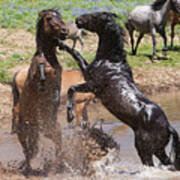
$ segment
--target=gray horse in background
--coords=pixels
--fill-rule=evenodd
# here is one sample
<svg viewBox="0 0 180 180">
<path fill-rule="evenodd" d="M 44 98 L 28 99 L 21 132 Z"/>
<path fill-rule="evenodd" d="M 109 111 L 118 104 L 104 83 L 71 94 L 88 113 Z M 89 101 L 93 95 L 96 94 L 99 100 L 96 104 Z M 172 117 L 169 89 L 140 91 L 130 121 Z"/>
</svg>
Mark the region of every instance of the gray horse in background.
<svg viewBox="0 0 180 180">
<path fill-rule="evenodd" d="M 128 19 L 125 23 L 126 27 L 128 30 L 130 37 L 132 49 L 132 54 L 136 56 L 137 49 L 140 42 L 143 37 L 145 33 L 150 33 L 152 37 L 153 47 L 153 54 L 152 59 L 156 59 L 157 58 L 156 51 L 156 32 L 157 32 L 162 36 L 164 43 L 163 51 L 163 55 L 166 56 L 167 46 L 167 39 L 165 31 L 165 27 L 167 22 L 169 10 L 173 8 L 173 0 L 156 0 L 150 5 L 143 5 L 135 7 L 130 13 L 128 17 Z M 134 41 L 133 34 L 134 30 L 138 31 L 139 33 L 135 48 L 134 47 Z"/>
</svg>

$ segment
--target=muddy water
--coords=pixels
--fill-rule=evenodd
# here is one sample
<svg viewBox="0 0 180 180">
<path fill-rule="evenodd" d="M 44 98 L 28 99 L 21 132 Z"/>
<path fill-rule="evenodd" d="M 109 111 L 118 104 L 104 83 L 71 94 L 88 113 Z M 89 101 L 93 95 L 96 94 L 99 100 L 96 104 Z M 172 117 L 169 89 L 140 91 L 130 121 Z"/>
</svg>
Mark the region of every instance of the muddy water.
<svg viewBox="0 0 180 180">
<path fill-rule="evenodd" d="M 123 179 L 127 180 L 152 179 L 158 180 L 159 179 L 167 179 L 176 180 L 180 179 L 180 172 L 171 172 L 166 169 L 166 167 L 160 167 L 158 160 L 154 158 L 156 166 L 155 168 L 149 168 L 142 165 L 134 147 L 134 136 L 132 130 L 128 127 L 113 117 L 102 107 L 97 104 L 89 109 L 89 115 L 93 117 L 89 118 L 95 120 L 102 118 L 106 121 L 103 125 L 103 129 L 113 135 L 117 142 L 120 143 L 121 150 L 119 154 L 120 158 L 119 162 L 115 162 L 110 165 L 104 170 L 101 169 L 99 174 L 101 178 L 112 179 Z M 155 96 L 149 98 L 160 106 L 161 106 L 164 111 L 170 122 L 175 128 L 180 135 L 180 93 L 175 93 L 171 94 L 169 93 L 167 94 L 163 94 Z M 170 145 L 168 145 L 167 150 L 168 154 L 170 151 Z"/>
<path fill-rule="evenodd" d="M 104 180 L 143 180 L 152 180 L 150 179 L 159 180 L 180 180 L 180 172 L 172 172 L 167 170 L 166 167 L 159 167 L 159 163 L 157 159 L 155 159 L 156 167 L 152 168 L 145 167 L 142 165 L 134 147 L 134 138 L 132 130 L 128 127 L 119 121 L 115 118 L 108 112 L 105 109 L 100 103 L 98 103 L 89 105 L 88 112 L 89 118 L 93 123 L 97 122 L 97 126 L 99 126 L 99 121 L 104 120 L 102 127 L 104 131 L 112 135 L 116 141 L 120 144 L 121 151 L 117 154 L 110 153 L 107 157 L 103 159 L 99 162 L 93 163 L 96 170 L 95 176 L 88 178 L 83 177 L 76 174 L 72 175 L 68 174 L 50 175 L 46 178 L 35 178 L 35 180 L 44 179 L 75 179 L 79 180 L 84 179 L 90 180 L 88 179 L 97 180 L 95 179 Z M 160 105 L 164 111 L 172 125 L 175 127 L 179 134 L 180 134 L 180 93 L 176 93 L 172 94 L 163 94 L 156 96 L 150 97 L 150 99 Z M 0 136 L 0 158 L 4 163 L 8 162 L 8 159 L 14 159 L 15 166 L 23 160 L 24 158 L 20 145 L 17 141 L 16 135 L 12 138 L 8 133 L 2 133 Z M 59 112 L 59 121 L 61 121 L 62 127 L 63 129 L 66 125 L 66 114 L 65 107 L 61 106 L 61 110 Z M 66 134 L 70 134 L 66 127 L 63 131 L 63 136 L 66 137 Z M 170 144 L 167 148 L 168 154 L 170 150 Z"/>
</svg>

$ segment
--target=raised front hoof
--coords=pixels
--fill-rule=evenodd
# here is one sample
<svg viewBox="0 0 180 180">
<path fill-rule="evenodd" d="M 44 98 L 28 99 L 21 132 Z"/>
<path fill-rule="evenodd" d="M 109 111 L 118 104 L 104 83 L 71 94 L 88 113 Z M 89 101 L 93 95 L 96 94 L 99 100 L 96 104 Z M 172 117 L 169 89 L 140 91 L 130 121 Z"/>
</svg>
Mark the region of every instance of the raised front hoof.
<svg viewBox="0 0 180 180">
<path fill-rule="evenodd" d="M 69 123 L 72 122 L 75 117 L 75 116 L 71 108 L 68 108 L 67 111 L 67 120 Z"/>
</svg>

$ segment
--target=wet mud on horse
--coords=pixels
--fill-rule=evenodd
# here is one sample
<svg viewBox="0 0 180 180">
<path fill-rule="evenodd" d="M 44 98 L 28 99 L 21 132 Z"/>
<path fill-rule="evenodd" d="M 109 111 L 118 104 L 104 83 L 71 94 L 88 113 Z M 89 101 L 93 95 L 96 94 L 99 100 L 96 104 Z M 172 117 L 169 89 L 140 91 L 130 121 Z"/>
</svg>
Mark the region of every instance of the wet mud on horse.
<svg viewBox="0 0 180 180">
<path fill-rule="evenodd" d="M 143 94 L 136 86 L 134 82 L 132 72 L 126 59 L 126 53 L 124 50 L 122 28 L 117 24 L 115 20 L 117 16 L 115 14 L 104 12 L 99 12 L 91 14 L 85 14 L 77 17 L 76 21 L 78 28 L 83 28 L 89 31 L 97 33 L 99 40 L 98 48 L 96 54 L 96 56 L 93 62 L 89 64 L 87 62 L 77 51 L 70 48 L 61 42 L 59 42 L 59 47 L 65 50 L 72 55 L 79 66 L 84 76 L 86 83 L 74 86 L 71 87 L 68 92 L 68 102 L 67 109 L 68 121 L 71 122 L 74 117 L 73 96 L 75 92 L 93 92 L 97 98 L 99 98 L 104 106 L 116 117 L 132 128 L 135 136 L 135 146 L 139 156 L 144 165 L 153 166 L 154 164 L 152 158 L 154 154 L 160 161 L 163 165 L 174 165 L 177 170 L 180 170 L 180 140 L 177 132 L 170 124 L 161 108 L 156 104 L 152 102 L 146 97 Z M 171 136 L 173 137 L 173 143 L 172 147 L 175 153 L 174 161 L 172 162 L 165 152 L 165 148 L 169 141 Z"/>
<path fill-rule="evenodd" d="M 59 154 L 61 150 L 61 133 L 59 124 L 57 122 L 57 113 L 59 105 L 61 85 L 61 73 L 62 69 L 57 60 L 56 55 L 56 47 L 57 43 L 56 38 L 60 38 L 64 41 L 66 34 L 66 28 L 61 16 L 57 11 L 53 10 L 44 10 L 39 13 L 39 20 L 37 24 L 37 30 L 36 37 L 37 49 L 35 54 L 31 61 L 31 64 L 29 69 L 27 78 L 25 82 L 23 90 L 19 100 L 19 117 L 18 128 L 17 132 L 18 138 L 23 148 L 24 154 L 26 159 L 22 167 L 24 170 L 23 172 L 26 174 L 33 172 L 31 168 L 31 160 L 38 152 L 38 143 L 40 134 L 42 134 L 46 137 L 50 139 L 54 143 L 56 147 L 55 151 Z"/>
</svg>

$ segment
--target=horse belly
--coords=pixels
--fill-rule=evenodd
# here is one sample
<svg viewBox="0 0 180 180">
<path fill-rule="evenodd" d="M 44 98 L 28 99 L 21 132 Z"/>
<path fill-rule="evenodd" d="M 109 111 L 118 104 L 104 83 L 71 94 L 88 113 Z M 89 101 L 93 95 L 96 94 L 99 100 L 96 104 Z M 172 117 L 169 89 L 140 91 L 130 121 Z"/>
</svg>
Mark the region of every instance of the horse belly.
<svg viewBox="0 0 180 180">
<path fill-rule="evenodd" d="M 150 32 L 150 26 L 151 12 L 149 6 L 139 6 L 132 10 L 132 11 L 129 16 L 129 20 L 133 25 L 136 30 L 142 32 L 146 33 Z"/>
<path fill-rule="evenodd" d="M 136 118 L 139 114 L 141 110 L 141 107 L 137 101 L 135 95 L 130 93 L 129 91 L 123 92 L 122 89 L 124 88 L 116 88 L 112 86 L 112 88 L 110 87 L 106 88 L 100 96 L 101 101 L 104 106 L 116 117 L 120 120 L 132 127 L 134 126 L 134 122 Z M 113 88 L 113 92 L 112 90 Z"/>
</svg>

